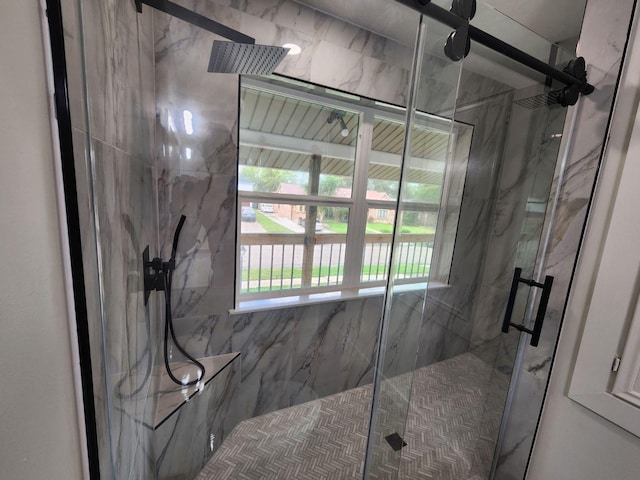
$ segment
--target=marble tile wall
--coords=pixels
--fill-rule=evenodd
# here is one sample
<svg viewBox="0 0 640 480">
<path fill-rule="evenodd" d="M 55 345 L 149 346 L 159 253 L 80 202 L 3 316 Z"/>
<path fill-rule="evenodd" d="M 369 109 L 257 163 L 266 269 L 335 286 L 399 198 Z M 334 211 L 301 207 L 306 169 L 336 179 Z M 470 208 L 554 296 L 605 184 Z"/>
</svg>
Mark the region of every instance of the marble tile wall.
<svg viewBox="0 0 640 480">
<path fill-rule="evenodd" d="M 474 101 L 466 106 L 461 104 L 456 113 L 456 119 L 473 127 L 469 157 L 464 174 L 463 193 L 450 199 L 451 203 L 459 202 L 460 212 L 445 213 L 445 226 L 448 220 L 456 229 L 456 234 L 445 238 L 446 247 L 454 250 L 449 275 L 445 285 L 430 285 L 426 298 L 417 357 L 417 366 L 422 367 L 463 353 L 470 350 L 480 296 L 478 286 L 481 282 L 487 253 L 491 248 L 491 228 L 494 214 L 500 169 L 504 161 L 504 152 L 511 113 L 513 93 L 496 82 L 485 82 L 484 89 L 478 89 L 475 74 L 471 72 L 463 75 L 460 87 L 463 96 Z M 482 101 L 485 94 L 490 98 Z"/>
<path fill-rule="evenodd" d="M 285 59 L 277 69 L 276 73 L 396 104 L 405 104 L 414 44 L 403 45 L 381 36 L 291 0 L 258 0 L 237 2 L 230 0 L 180 0 L 178 3 L 199 13 L 214 19 L 255 38 L 257 43 L 271 45 L 281 45 L 285 43 L 296 43 L 303 49 L 300 55 Z M 210 43 L 203 52 L 207 58 L 202 65 L 207 65 Z M 419 16 L 415 14 L 415 27 L 407 26 L 417 30 Z"/>
<path fill-rule="evenodd" d="M 512 109 L 503 166 L 501 170 L 495 202 L 495 210 L 481 279 L 478 284 L 478 301 L 471 341 L 474 347 L 500 336 L 503 314 L 509 294 L 514 267 L 522 267 L 525 278 L 531 278 L 544 218 L 543 212 L 536 213 L 530 210 L 537 206 L 536 199 L 543 204 L 548 197 L 559 153 L 560 141 L 557 135 L 561 134 L 567 111 L 561 108 L 541 108 L 530 110 L 514 104 Z M 524 305 L 514 311 L 514 322 L 522 317 Z M 526 300 L 526 287 L 517 299 Z"/>
<path fill-rule="evenodd" d="M 175 273 L 172 298 L 177 330 L 187 350 L 196 355 L 212 355 L 234 351 L 242 353 L 239 394 L 235 404 L 238 420 L 259 415 L 372 382 L 376 343 L 382 305 L 382 298 L 358 299 L 270 311 L 229 315 L 234 305 L 235 248 L 236 240 L 236 168 L 239 77 L 231 75 L 208 74 L 206 69 L 213 36 L 156 11 L 154 15 L 157 112 L 156 129 L 160 240 L 163 256 L 168 256 L 174 228 L 181 214 L 188 216 L 178 247 L 178 265 Z M 281 44 L 293 40 L 303 46 L 303 53 L 295 59 L 285 61 L 279 69 L 280 73 L 396 103 L 403 103 L 413 50 L 292 2 L 199 2 L 182 2 L 187 7 L 257 38 L 258 43 Z M 178 423 L 187 424 L 198 421 L 199 410 L 189 406 L 181 411 Z M 182 436 L 183 441 L 160 447 L 167 438 L 156 441 L 156 449 L 170 456 L 187 440 Z M 197 455 L 177 467 L 172 461 L 173 471 L 191 471 L 201 458 Z M 187 133 L 183 115 L 186 109 L 193 115 L 193 133 Z M 211 452 L 204 450 L 205 460 Z"/>
<path fill-rule="evenodd" d="M 237 409 L 235 405 L 239 395 L 240 373 L 240 359 L 236 359 L 222 372 L 197 396 L 153 432 L 155 471 L 155 478 L 162 480 L 195 478 L 211 456 L 216 451 L 238 422 Z"/>
<path fill-rule="evenodd" d="M 244 411 L 248 417 L 359 385 L 372 379 L 371 370 L 382 300 L 354 301 L 265 313 L 226 316 L 226 312 L 233 307 L 234 283 L 220 280 L 234 277 L 235 221 L 235 168 L 237 137 L 238 77 L 207 74 L 205 68 L 213 36 L 160 13 L 155 13 L 156 87 L 159 114 L 157 133 L 158 144 L 164 146 L 159 158 L 160 241 L 166 253 L 179 214 L 188 216 L 178 250 L 178 269 L 175 276 L 173 301 L 175 313 L 187 344 L 208 354 L 243 351 L 242 387 Z M 280 44 L 293 39 L 303 46 L 303 54 L 285 61 L 277 72 L 301 79 L 399 104 L 404 104 L 412 49 L 296 3 L 287 1 L 232 2 L 222 1 L 183 1 L 184 6 L 256 37 L 258 43 Z M 195 133 L 186 135 L 181 115 L 187 109 L 193 113 Z M 332 342 L 351 347 L 337 354 L 333 351 L 326 352 L 325 334 Z"/>
<path fill-rule="evenodd" d="M 174 148 L 162 162 L 160 193 L 161 243 L 168 244 L 179 213 L 186 213 L 188 217 L 179 252 L 189 252 L 185 260 L 179 263 L 173 303 L 178 317 L 221 315 L 233 306 L 233 285 L 230 281 L 220 285 L 215 278 L 230 278 L 233 274 L 234 212 L 235 153 L 231 147 L 236 144 L 235 129 L 237 94 L 237 78 L 207 74 L 203 71 L 212 36 L 204 35 L 180 21 L 158 14 L 156 18 L 156 52 L 157 88 L 160 116 L 159 141 Z M 284 1 L 235 3 L 221 0 L 210 2 L 182 2 L 186 6 L 256 37 L 259 43 L 281 43 L 289 28 L 308 39 L 309 61 L 305 58 L 306 44 L 300 57 L 285 60 L 278 72 L 298 78 L 400 104 L 404 103 L 406 85 L 384 69 L 374 76 L 364 76 L 357 81 L 350 77 L 355 72 L 362 75 L 362 68 L 346 68 L 352 57 L 359 65 L 373 60 L 409 70 L 411 49 L 296 3 Z M 434 88 L 454 94 L 460 67 L 441 58 L 440 37 L 447 35 L 446 29 L 431 24 L 427 48 L 439 53 L 425 55 L 422 77 L 420 108 L 432 111 L 451 109 L 455 99 L 445 95 L 433 95 Z M 505 121 L 506 115 L 494 100 L 488 109 L 476 108 L 476 117 L 467 113 L 467 119 L 483 123 L 474 142 L 475 161 L 469 168 L 474 173 L 496 161 L 501 149 L 499 123 Z M 465 70 L 460 97 L 465 102 L 472 102 L 510 90 L 504 85 Z M 459 253 L 472 248 L 476 253 L 475 258 L 458 253 L 459 267 L 453 274 L 468 277 L 455 283 L 462 290 L 468 290 L 475 279 L 469 276 L 470 266 L 481 261 L 481 243 L 475 239 L 466 246 L 457 248 Z M 201 125 L 208 143 L 197 132 L 188 138 L 181 130 L 180 115 L 185 108 L 191 109 Z M 382 92 L 359 81 L 374 77 L 401 87 L 402 94 Z M 478 235 L 478 226 L 484 229 L 483 212 L 465 210 L 464 217 L 479 222 L 468 231 Z M 413 360 L 392 355 L 398 371 L 405 371 Z M 209 93 L 222 90 L 223 102 L 202 103 Z M 452 354 L 469 344 L 449 336 L 458 347 L 440 346 Z M 400 336 L 394 335 L 392 349 L 405 353 L 416 349 L 401 348 Z M 471 304 L 467 297 L 451 292 L 450 298 L 461 304 Z M 468 207 L 477 207 L 478 195 L 467 197 Z M 170 127 L 165 112 L 169 112 L 177 125 L 174 132 Z M 314 62 L 321 65 L 324 77 L 315 75 Z M 431 331 L 430 344 L 438 344 L 438 335 Z M 188 147 L 192 158 L 186 160 L 184 152 Z M 415 334 L 404 337 L 415 342 Z M 222 152 L 214 158 L 209 151 Z M 325 62 L 323 51 L 332 58 Z M 212 144 L 210 138 L 219 139 L 217 144 Z M 486 179 L 478 177 L 478 186 Z M 447 310 L 458 312 L 458 306 Z"/>
<path fill-rule="evenodd" d="M 237 401 L 238 418 L 243 419 L 267 413 L 372 382 L 376 343 L 382 305 L 381 297 L 324 303 L 277 310 L 183 318 L 176 321 L 177 332 L 188 350 L 197 355 L 212 355 L 240 351 L 242 364 L 240 395 Z"/>
<path fill-rule="evenodd" d="M 551 240 L 546 258 L 538 259 L 543 275 L 553 275 L 555 279 L 539 348 L 526 346 L 515 389 L 515 400 L 507 419 L 505 440 L 500 451 L 496 479 L 523 478 L 534 439 L 537 423 L 542 407 L 555 347 L 562 321 L 563 312 L 586 218 L 591 194 L 605 142 L 607 125 L 619 73 L 634 2 L 630 0 L 617 2 L 614 9 L 606 0 L 588 0 L 577 54 L 584 56 L 589 66 L 589 81 L 597 88 L 593 94 L 583 99 L 569 111 L 569 116 L 576 115 L 576 127 L 572 132 L 565 126 L 564 141 L 568 143 L 567 167 L 562 177 L 560 170 L 556 170 L 548 204 L 558 200 L 556 218 L 550 223 L 548 209 L 542 235 L 549 232 Z M 560 182 L 560 194 L 556 196 L 557 183 Z"/>
</svg>

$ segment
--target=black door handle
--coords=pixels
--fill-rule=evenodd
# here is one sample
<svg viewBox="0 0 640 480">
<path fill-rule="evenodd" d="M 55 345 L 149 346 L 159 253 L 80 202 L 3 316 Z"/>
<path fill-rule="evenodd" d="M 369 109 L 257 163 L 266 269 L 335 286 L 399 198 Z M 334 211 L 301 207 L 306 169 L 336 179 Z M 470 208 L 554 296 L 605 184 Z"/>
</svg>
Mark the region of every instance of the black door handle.
<svg viewBox="0 0 640 480">
<path fill-rule="evenodd" d="M 546 276 L 543 284 L 537 282 L 531 279 L 521 278 L 522 268 L 516 268 L 515 270 L 502 328 L 503 333 L 508 333 L 510 326 L 511 326 L 522 332 L 529 333 L 532 337 L 530 343 L 531 346 L 537 347 L 538 345 L 542 329 L 554 278 L 553 276 Z M 524 283 L 530 287 L 541 288 L 542 292 L 535 321 L 533 330 L 527 328 L 522 324 L 514 324 L 511 320 L 519 283 Z"/>
</svg>

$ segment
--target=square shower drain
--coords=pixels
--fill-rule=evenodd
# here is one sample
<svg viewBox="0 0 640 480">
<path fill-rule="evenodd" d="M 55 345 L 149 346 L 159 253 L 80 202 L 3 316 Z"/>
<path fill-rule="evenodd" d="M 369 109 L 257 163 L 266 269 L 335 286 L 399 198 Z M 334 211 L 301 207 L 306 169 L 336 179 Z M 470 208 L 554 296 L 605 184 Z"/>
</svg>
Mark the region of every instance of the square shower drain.
<svg viewBox="0 0 640 480">
<path fill-rule="evenodd" d="M 404 447 L 408 445 L 407 444 L 398 433 L 394 433 L 385 437 L 385 439 L 389 444 L 392 448 L 396 452 L 400 450 Z"/>
</svg>

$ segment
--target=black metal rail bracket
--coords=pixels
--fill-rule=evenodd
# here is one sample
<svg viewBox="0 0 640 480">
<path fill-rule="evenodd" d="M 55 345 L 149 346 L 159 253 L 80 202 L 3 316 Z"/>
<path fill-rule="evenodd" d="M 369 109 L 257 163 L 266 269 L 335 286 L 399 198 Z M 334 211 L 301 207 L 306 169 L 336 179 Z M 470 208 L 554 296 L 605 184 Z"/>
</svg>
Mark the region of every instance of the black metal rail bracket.
<svg viewBox="0 0 640 480">
<path fill-rule="evenodd" d="M 447 10 L 433 3 L 429 0 L 394 0 L 411 8 L 428 17 L 436 20 L 455 29 L 446 41 L 445 54 L 454 61 L 462 60 L 469 52 L 471 39 L 476 42 L 554 80 L 560 82 L 566 86 L 561 92 L 560 103 L 564 106 L 575 105 L 580 95 L 589 95 L 596 89 L 587 82 L 585 59 L 581 57 L 571 62 L 563 70 L 532 56 L 470 24 L 470 20 L 475 16 L 476 0 L 453 0 L 451 9 Z"/>
<path fill-rule="evenodd" d="M 248 44 L 255 44 L 255 39 L 249 36 L 230 28 L 223 24 L 219 23 L 181 6 L 168 0 L 134 0 L 137 12 L 142 13 L 143 4 L 170 15 L 215 34 L 226 38 L 234 42 Z"/>
<path fill-rule="evenodd" d="M 165 274 L 175 269 L 175 260 L 171 260 L 167 262 L 157 257 L 150 260 L 150 256 L 149 245 L 143 251 L 144 302 L 147 306 L 151 291 L 165 291 L 166 282 L 165 281 Z"/>
<path fill-rule="evenodd" d="M 518 331 L 527 333 L 532 336 L 530 345 L 534 347 L 538 346 L 550 295 L 554 279 L 554 276 L 546 276 L 543 284 L 530 279 L 521 278 L 522 268 L 516 268 L 512 282 L 511 289 L 501 332 L 508 333 L 510 327 L 515 327 Z M 533 329 L 526 328 L 523 324 L 516 324 L 511 321 L 514 306 L 518 288 L 520 282 L 530 287 L 539 288 L 543 289 Z"/>
</svg>

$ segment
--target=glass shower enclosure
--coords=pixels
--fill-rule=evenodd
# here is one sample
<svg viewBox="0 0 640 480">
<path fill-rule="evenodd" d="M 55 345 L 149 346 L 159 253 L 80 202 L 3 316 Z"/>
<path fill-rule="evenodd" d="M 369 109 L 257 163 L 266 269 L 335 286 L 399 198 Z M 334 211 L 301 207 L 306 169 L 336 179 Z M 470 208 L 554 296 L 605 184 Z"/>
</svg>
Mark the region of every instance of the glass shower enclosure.
<svg viewBox="0 0 640 480">
<path fill-rule="evenodd" d="M 521 425 L 508 414 L 519 370 L 518 356 L 544 316 L 544 298 L 551 286 L 536 269 L 544 257 L 552 185 L 562 147 L 566 108 L 561 107 L 563 85 L 473 41 L 467 56 L 463 32 L 405 6 L 407 2 L 371 1 L 366 11 L 322 1 L 105 1 L 62 0 L 69 92 L 82 237 L 99 464 L 102 478 L 171 479 L 521 478 L 525 472 L 508 470 L 501 459 Z M 213 40 L 227 40 L 207 30 L 208 20 L 251 37 L 264 46 L 297 45 L 269 77 L 211 72 Z M 575 57 L 480 3 L 470 23 L 544 62 L 562 69 Z M 542 334 L 539 348 L 552 349 L 556 341 Z M 449 11 L 452 2 L 431 2 Z"/>
</svg>

